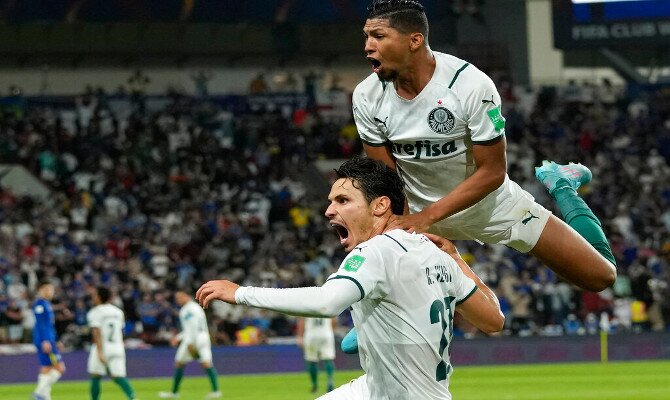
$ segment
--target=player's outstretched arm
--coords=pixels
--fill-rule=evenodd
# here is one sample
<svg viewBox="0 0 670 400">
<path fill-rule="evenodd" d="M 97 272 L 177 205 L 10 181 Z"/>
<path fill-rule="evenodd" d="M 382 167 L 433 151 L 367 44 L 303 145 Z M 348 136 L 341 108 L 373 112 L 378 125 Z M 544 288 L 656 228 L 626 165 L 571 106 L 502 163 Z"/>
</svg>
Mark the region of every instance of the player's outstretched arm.
<svg viewBox="0 0 670 400">
<path fill-rule="evenodd" d="M 478 290 L 461 304 L 457 306 L 456 311 L 460 313 L 463 317 L 485 333 L 490 334 L 501 331 L 504 325 L 505 318 L 500 309 L 500 306 L 496 295 L 471 269 L 467 263 L 463 260 L 458 251 L 451 241 L 433 234 L 424 234 L 442 250 L 451 256 L 457 263 L 464 274 L 475 282 Z"/>
<path fill-rule="evenodd" d="M 213 300 L 220 300 L 233 304 L 241 304 L 280 312 L 292 315 L 310 317 L 332 317 L 338 315 L 352 304 L 360 300 L 360 291 L 356 285 L 348 280 L 336 279 L 327 281 L 322 287 L 308 287 L 284 289 L 280 289 L 253 287 L 242 287 L 232 282 L 225 280 L 210 281 L 202 285 L 195 295 L 197 300 L 205 309 Z"/>
</svg>

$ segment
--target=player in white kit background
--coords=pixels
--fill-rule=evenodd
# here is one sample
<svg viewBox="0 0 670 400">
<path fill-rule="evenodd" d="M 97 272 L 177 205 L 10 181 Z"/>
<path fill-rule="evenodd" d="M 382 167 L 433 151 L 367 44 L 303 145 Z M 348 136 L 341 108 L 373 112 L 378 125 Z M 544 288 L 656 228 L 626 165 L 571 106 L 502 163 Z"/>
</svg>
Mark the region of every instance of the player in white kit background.
<svg viewBox="0 0 670 400">
<path fill-rule="evenodd" d="M 211 339 L 205 313 L 203 309 L 194 301 L 192 295 L 183 290 L 177 290 L 174 295 L 176 303 L 180 306 L 179 317 L 182 332 L 172 339 L 171 344 L 178 347 L 175 357 L 175 369 L 172 390 L 168 392 L 159 392 L 159 398 L 179 398 L 179 388 L 183 378 L 185 365 L 192 361 L 197 360 L 207 375 L 210 382 L 211 392 L 205 397 L 210 399 L 223 397 L 218 386 L 218 375 L 212 361 Z"/>
<path fill-rule="evenodd" d="M 319 364 L 322 360 L 327 377 L 327 383 L 326 392 L 333 391 L 334 385 L 333 379 L 334 375 L 335 343 L 334 330 L 337 325 L 337 318 L 300 318 L 297 323 L 296 332 L 299 347 L 302 347 L 304 358 L 306 362 L 311 384 L 311 392 L 314 393 L 318 391 L 318 370 Z"/>
<path fill-rule="evenodd" d="M 90 394 L 92 400 L 99 400 L 101 392 L 101 376 L 109 375 L 122 390 L 128 399 L 135 399 L 135 394 L 126 376 L 126 357 L 123 336 L 123 330 L 125 323 L 124 311 L 111 303 L 112 293 L 107 287 L 99 286 L 92 291 L 92 296 L 95 306 L 87 314 L 87 321 L 90 328 L 92 345 L 89 354 L 87 370 L 90 376 Z"/>
<path fill-rule="evenodd" d="M 365 375 L 324 395 L 320 399 L 450 399 L 449 378 L 452 372 L 448 349 L 453 330 L 453 316 L 456 311 L 484 332 L 492 333 L 502 329 L 504 321 L 496 296 L 468 267 L 447 240 L 434 236 L 430 240 L 425 235 L 387 228 L 393 216 L 403 213 L 404 199 L 402 183 L 397 174 L 380 162 L 367 158 L 355 158 L 346 162 L 336 171 L 338 179 L 332 186 L 326 216 L 338 234 L 342 245 L 349 253 L 336 272 L 330 276 L 323 286 L 288 289 L 242 287 L 227 280 L 209 281 L 197 291 L 196 298 L 204 308 L 215 299 L 298 315 L 313 317 L 333 317 L 351 306 L 354 323 L 359 333 L 360 362 Z M 437 242 L 442 249 L 438 248 L 431 240 Z"/>
<path fill-rule="evenodd" d="M 506 159 L 505 120 L 502 114 L 500 95 L 489 77 L 474 66 L 454 56 L 434 51 L 429 46 L 429 25 L 421 4 L 415 0 L 375 0 L 368 9 L 369 15 L 364 27 L 366 56 L 374 72 L 357 86 L 353 95 L 353 115 L 367 155 L 397 170 L 404 182 L 408 205 L 405 215 L 394 218 L 389 226 L 415 232 L 432 232 L 453 240 L 460 239 L 507 245 L 521 252 L 529 252 L 562 277 L 587 290 L 600 291 L 613 284 L 616 277 L 615 259 L 597 218 L 576 192 L 577 187 L 591 180 L 591 171 L 579 164 L 560 165 L 550 162 L 536 169 L 536 175 L 554 197 L 566 223 L 535 202 L 534 198 L 506 175 Z"/>
</svg>

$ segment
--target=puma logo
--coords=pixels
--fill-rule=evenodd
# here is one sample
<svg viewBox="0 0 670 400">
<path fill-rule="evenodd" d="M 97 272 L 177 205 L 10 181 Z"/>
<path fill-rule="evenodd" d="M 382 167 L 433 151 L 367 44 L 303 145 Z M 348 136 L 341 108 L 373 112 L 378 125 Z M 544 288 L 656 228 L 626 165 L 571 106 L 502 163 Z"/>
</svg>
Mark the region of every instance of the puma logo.
<svg viewBox="0 0 670 400">
<path fill-rule="evenodd" d="M 533 218 L 539 219 L 540 218 L 534 215 L 529 211 L 527 211 L 527 214 L 530 214 L 530 216 L 526 218 L 525 218 L 521 221 L 523 225 L 525 225 L 530 222 Z"/>
<path fill-rule="evenodd" d="M 491 103 L 495 106 L 497 104 L 495 104 L 493 95 L 491 95 L 491 100 L 485 99 L 481 100 L 482 104 Z"/>
</svg>

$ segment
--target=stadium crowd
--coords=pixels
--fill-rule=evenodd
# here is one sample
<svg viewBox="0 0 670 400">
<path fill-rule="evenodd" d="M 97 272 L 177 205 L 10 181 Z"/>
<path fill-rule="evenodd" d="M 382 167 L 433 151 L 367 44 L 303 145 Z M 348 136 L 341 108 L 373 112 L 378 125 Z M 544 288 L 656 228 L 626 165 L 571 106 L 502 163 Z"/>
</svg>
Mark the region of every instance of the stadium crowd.
<svg viewBox="0 0 670 400">
<path fill-rule="evenodd" d="M 361 152 L 353 124 L 325 119 L 316 108 L 296 110 L 258 108 L 236 116 L 214 102 L 173 92 L 152 102 L 140 93 L 114 96 L 88 89 L 70 108 L 40 102 L 21 110 L 5 110 L 0 121 L 0 164 L 21 164 L 48 186 L 52 194 L 41 200 L 0 187 L 0 344 L 29 341 L 33 322 L 30 305 L 38 280 L 49 279 L 58 287 L 55 305 L 58 332 L 68 348 L 82 347 L 87 336 L 86 313 L 91 306 L 89 287 L 106 283 L 118 294 L 116 300 L 127 316 L 126 332 L 134 345 L 165 345 L 176 329 L 178 308 L 171 295 L 175 288 L 194 290 L 202 281 L 222 277 L 253 286 L 289 287 L 321 282 L 336 269 L 345 254 L 322 216 L 325 201 L 302 173 L 318 158 L 345 158 Z M 457 242 L 458 248 L 477 274 L 498 293 L 507 320 L 506 335 L 594 334 L 604 312 L 613 331 L 670 330 L 670 93 L 659 91 L 634 94 L 620 92 L 609 83 L 531 90 L 519 89 L 502 80 L 498 82 L 505 110 L 509 174 L 544 205 L 553 208 L 545 189 L 535 180 L 533 167 L 546 158 L 562 162 L 579 161 L 592 168 L 595 179 L 582 193 L 604 225 L 618 261 L 619 276 L 615 285 L 601 293 L 583 292 L 567 284 L 533 258 L 499 246 L 482 246 L 473 242 Z M 294 334 L 295 320 L 281 315 L 216 303 L 210 315 L 211 332 L 217 343 L 245 345 Z M 471 337 L 479 333 L 459 320 L 455 334 Z M 339 321 L 345 326 L 351 323 L 346 314 Z"/>
</svg>

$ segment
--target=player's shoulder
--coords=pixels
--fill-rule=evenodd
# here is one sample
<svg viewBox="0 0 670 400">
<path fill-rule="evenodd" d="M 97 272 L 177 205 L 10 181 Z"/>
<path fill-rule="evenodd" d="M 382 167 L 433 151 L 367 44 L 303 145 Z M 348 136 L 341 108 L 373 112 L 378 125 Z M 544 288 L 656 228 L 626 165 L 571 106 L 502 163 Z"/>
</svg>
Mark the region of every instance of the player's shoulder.
<svg viewBox="0 0 670 400">
<path fill-rule="evenodd" d="M 353 93 L 353 101 L 356 103 L 360 103 L 361 101 L 374 99 L 379 97 L 385 91 L 387 83 L 380 81 L 376 74 L 374 73 L 367 77 L 356 86 Z"/>
<path fill-rule="evenodd" d="M 377 235 L 360 245 L 368 245 L 373 247 L 383 254 L 389 253 L 393 254 L 398 253 L 403 253 L 408 252 L 410 248 L 416 244 L 417 234 L 409 233 L 401 229 L 395 229 Z"/>
<path fill-rule="evenodd" d="M 440 70 L 442 74 L 442 80 L 448 83 L 450 89 L 460 92 L 465 92 L 478 89 L 483 86 L 487 87 L 493 84 L 490 77 L 476 66 L 469 62 L 452 55 L 444 53 L 434 52 L 437 62 L 440 63 Z"/>
</svg>

